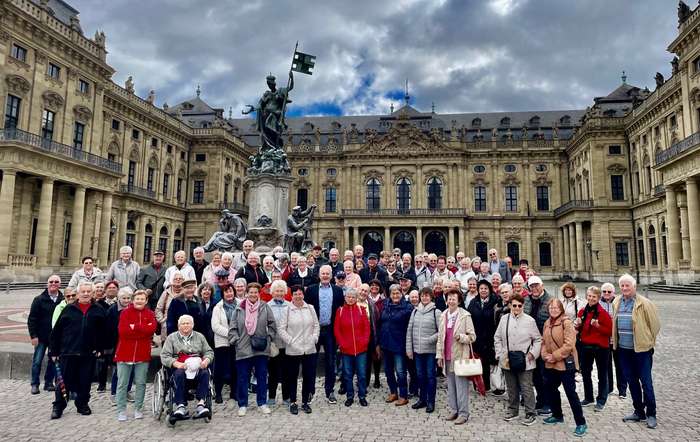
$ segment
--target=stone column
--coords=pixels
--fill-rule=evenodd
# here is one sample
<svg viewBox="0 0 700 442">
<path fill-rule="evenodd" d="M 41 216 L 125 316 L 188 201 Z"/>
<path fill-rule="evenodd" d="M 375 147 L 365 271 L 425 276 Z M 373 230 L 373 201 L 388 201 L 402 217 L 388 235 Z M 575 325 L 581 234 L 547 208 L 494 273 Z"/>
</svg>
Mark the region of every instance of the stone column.
<svg viewBox="0 0 700 442">
<path fill-rule="evenodd" d="M 700 204 L 697 180 L 694 176 L 686 180 L 686 192 L 688 213 L 688 217 L 690 244 L 690 260 L 691 268 L 696 271 L 700 269 Z"/>
<path fill-rule="evenodd" d="M 343 247 L 340 252 L 341 254 L 341 260 L 342 258 L 342 254 L 344 250 L 352 249 L 350 242 L 350 228 L 348 227 L 344 227 L 343 230 Z"/>
<path fill-rule="evenodd" d="M 577 270 L 578 266 L 577 261 L 577 255 L 576 250 L 577 248 L 575 226 L 572 224 L 568 225 L 569 241 L 569 245 L 570 265 L 569 269 L 573 272 Z"/>
<path fill-rule="evenodd" d="M 416 253 L 422 253 L 424 250 L 424 244 L 423 239 L 422 226 L 417 226 L 416 229 Z"/>
<path fill-rule="evenodd" d="M 71 237 L 69 247 L 69 265 L 74 266 L 79 266 L 81 257 L 82 249 L 83 225 L 85 209 L 85 203 L 86 187 L 78 185 L 75 189 L 74 203 L 73 205 L 71 231 Z"/>
<path fill-rule="evenodd" d="M 560 229 L 562 241 L 560 254 L 562 255 L 562 261 L 563 269 L 567 271 L 571 269 L 570 254 L 569 252 L 570 248 L 570 244 L 568 230 L 568 226 L 564 225 Z"/>
<path fill-rule="evenodd" d="M 126 244 L 126 240 L 128 219 L 128 209 L 124 206 L 121 211 L 121 217 L 119 229 L 119 235 L 116 241 L 115 247 L 118 251 L 118 249 Z"/>
<path fill-rule="evenodd" d="M 585 248 L 583 242 L 584 240 L 582 222 L 576 222 L 575 226 L 577 243 L 576 244 L 577 270 L 582 273 L 585 269 L 585 260 L 584 256 Z"/>
<path fill-rule="evenodd" d="M 458 227 L 458 236 L 457 234 L 458 239 L 458 243 L 459 251 L 460 251 L 466 254 L 466 252 L 465 230 L 462 226 Z"/>
<path fill-rule="evenodd" d="M 690 256 L 690 243 L 688 221 L 688 214 L 686 198 L 685 194 L 682 193 L 678 195 L 678 203 L 680 214 L 680 229 L 681 233 L 682 255 L 682 259 L 689 262 Z"/>
<path fill-rule="evenodd" d="M 390 227 L 386 226 L 385 225 L 384 231 L 384 235 L 383 250 L 387 250 L 390 251 L 393 249 L 393 245 L 391 239 L 391 234 Z"/>
<path fill-rule="evenodd" d="M 669 270 L 678 270 L 678 262 L 681 257 L 681 239 L 680 232 L 679 215 L 677 203 L 677 193 L 671 188 L 666 186 L 666 214 L 668 249 L 668 262 Z"/>
<path fill-rule="evenodd" d="M 143 263 L 144 244 L 145 232 L 145 215 L 140 215 L 136 222 L 136 235 L 134 243 L 134 248 L 133 252 L 132 259 L 140 264 Z M 168 253 L 166 256 L 166 263 L 169 262 L 168 259 L 173 253 Z M 169 226 L 169 234 L 172 235 L 173 231 Z M 172 242 L 169 238 L 169 244 L 172 244 Z"/>
<path fill-rule="evenodd" d="M 100 228 L 98 243 L 99 249 L 98 256 L 99 264 L 102 268 L 106 268 L 109 262 L 109 251 L 111 227 L 112 197 L 112 192 L 105 192 L 103 195 L 102 211 L 101 215 Z"/>
<path fill-rule="evenodd" d="M 359 228 L 358 226 L 354 226 L 353 229 L 353 239 L 354 243 L 353 246 L 356 245 L 361 245 L 359 230 Z"/>
<path fill-rule="evenodd" d="M 36 237 L 36 244 L 35 248 L 36 252 L 38 266 L 45 266 L 50 264 L 49 251 L 49 233 L 52 220 L 52 207 L 54 187 L 54 181 L 52 178 L 44 177 L 42 183 L 38 222 Z"/>
<path fill-rule="evenodd" d="M 0 189 L 0 207 L 3 207 L 0 211 L 0 265 L 8 265 L 10 240 L 12 236 L 13 206 L 17 171 L 12 169 L 3 169 L 2 187 Z M 27 223 L 30 220 L 22 220 Z"/>
<path fill-rule="evenodd" d="M 448 249 L 447 251 L 448 255 L 455 255 L 455 240 L 454 229 L 452 226 L 448 227 Z"/>
</svg>

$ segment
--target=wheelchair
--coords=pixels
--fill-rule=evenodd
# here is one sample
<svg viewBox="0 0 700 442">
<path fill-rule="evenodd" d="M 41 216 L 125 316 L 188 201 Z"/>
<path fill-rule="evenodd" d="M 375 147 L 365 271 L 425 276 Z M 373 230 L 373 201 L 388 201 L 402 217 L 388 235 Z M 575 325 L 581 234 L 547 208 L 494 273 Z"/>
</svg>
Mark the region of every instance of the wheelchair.
<svg viewBox="0 0 700 442">
<path fill-rule="evenodd" d="M 161 421 L 165 415 L 168 426 L 173 427 L 180 420 L 199 419 L 193 415 L 189 415 L 183 419 L 177 417 L 173 414 L 175 406 L 175 387 L 173 378 L 171 374 L 171 368 L 162 367 L 156 374 L 152 386 L 152 395 L 151 399 L 152 411 L 155 420 Z M 205 406 L 209 409 L 209 413 L 201 417 L 207 424 L 211 421 L 213 412 L 212 405 L 212 399 L 214 395 L 213 380 L 211 371 L 208 367 L 209 377 L 209 383 L 208 392 L 205 398 Z M 186 390 L 188 400 L 194 399 L 196 387 L 190 380 L 187 380 Z"/>
</svg>

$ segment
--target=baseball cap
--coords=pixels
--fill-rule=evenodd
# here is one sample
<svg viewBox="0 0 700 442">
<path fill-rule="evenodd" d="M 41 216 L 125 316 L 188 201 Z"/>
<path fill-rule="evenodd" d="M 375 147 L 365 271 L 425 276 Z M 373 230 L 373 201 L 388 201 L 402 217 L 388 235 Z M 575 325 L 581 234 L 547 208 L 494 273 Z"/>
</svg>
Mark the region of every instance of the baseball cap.
<svg viewBox="0 0 700 442">
<path fill-rule="evenodd" d="M 535 275 L 532 275 L 528 280 L 528 285 L 539 284 L 543 284 L 543 283 L 540 277 Z"/>
<path fill-rule="evenodd" d="M 374 260 L 378 259 L 378 257 L 375 253 L 370 253 L 367 258 L 368 260 L 371 259 L 376 259 Z"/>
<path fill-rule="evenodd" d="M 346 275 L 344 271 L 339 271 L 335 273 L 335 278 L 338 279 L 345 279 L 346 277 Z"/>
<path fill-rule="evenodd" d="M 156 255 L 165 255 L 163 251 L 161 250 L 157 250 L 153 253 L 154 257 Z"/>
</svg>

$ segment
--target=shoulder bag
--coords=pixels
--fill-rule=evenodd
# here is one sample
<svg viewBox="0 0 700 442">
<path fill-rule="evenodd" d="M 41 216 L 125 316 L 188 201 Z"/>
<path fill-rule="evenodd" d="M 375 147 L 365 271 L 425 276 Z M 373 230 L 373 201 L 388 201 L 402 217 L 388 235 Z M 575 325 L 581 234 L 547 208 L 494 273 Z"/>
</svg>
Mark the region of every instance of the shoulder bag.
<svg viewBox="0 0 700 442">
<path fill-rule="evenodd" d="M 532 344 L 529 345 L 526 352 L 518 351 L 511 351 L 509 348 L 509 328 L 510 312 L 507 318 L 506 331 L 507 353 L 509 370 L 514 373 L 520 373 L 526 371 L 526 354 L 529 350 Z"/>
</svg>

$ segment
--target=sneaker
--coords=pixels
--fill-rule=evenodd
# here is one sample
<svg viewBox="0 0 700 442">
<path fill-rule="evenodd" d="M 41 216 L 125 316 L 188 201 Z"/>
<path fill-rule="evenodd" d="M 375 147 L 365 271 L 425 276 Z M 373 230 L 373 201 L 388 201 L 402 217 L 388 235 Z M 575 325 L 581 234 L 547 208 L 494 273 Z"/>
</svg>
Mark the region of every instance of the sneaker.
<svg viewBox="0 0 700 442">
<path fill-rule="evenodd" d="M 345 406 L 348 407 L 352 406 L 352 405 L 354 401 L 352 398 L 348 398 L 344 403 Z"/>
<path fill-rule="evenodd" d="M 623 417 L 622 421 L 625 422 L 645 422 L 647 421 L 647 417 L 643 415 L 640 416 L 636 411 L 631 414 L 624 417 Z"/>
<path fill-rule="evenodd" d="M 50 392 L 51 392 L 55 391 L 55 387 L 53 383 L 49 383 L 44 385 L 44 390 Z"/>
<path fill-rule="evenodd" d="M 290 403 L 289 409 L 292 415 L 297 415 L 299 411 L 299 408 L 297 404 L 296 403 L 292 403 L 291 405 Z"/>
<path fill-rule="evenodd" d="M 127 417 L 126 412 L 119 412 L 117 417 L 118 421 L 123 422 L 127 421 Z"/>
<path fill-rule="evenodd" d="M 552 414 L 551 410 L 552 409 L 548 407 L 544 407 L 537 410 L 536 409 L 536 414 L 540 416 L 548 416 Z"/>
<path fill-rule="evenodd" d="M 31 388 L 31 394 L 34 395 L 39 394 L 40 392 L 39 385 L 32 385 Z"/>
<path fill-rule="evenodd" d="M 594 404 L 595 403 L 591 400 L 590 400 L 585 399 L 581 401 L 581 405 L 582 407 L 586 407 L 590 406 Z"/>
<path fill-rule="evenodd" d="M 546 417 L 548 418 L 543 419 L 543 424 L 554 424 L 563 423 L 565 419 L 561 418 L 557 418 L 552 416 Z"/>
<path fill-rule="evenodd" d="M 337 400 L 333 392 L 332 392 L 327 396 L 327 400 L 329 404 L 333 405 L 337 404 Z"/>
<path fill-rule="evenodd" d="M 139 419 L 143 419 L 144 415 L 142 411 L 140 410 L 135 410 L 134 415 L 134 419 L 138 420 Z"/>
<path fill-rule="evenodd" d="M 127 392 L 127 401 L 130 402 L 135 402 L 134 394 L 131 392 Z"/>
<path fill-rule="evenodd" d="M 307 403 L 303 403 L 305 404 L 302 404 L 301 408 L 304 413 L 308 414 L 312 413 L 312 410 L 309 404 Z"/>
<path fill-rule="evenodd" d="M 176 409 L 173 413 L 173 417 L 174 416 L 178 418 L 185 418 L 189 412 L 184 404 L 179 404 Z"/>
<path fill-rule="evenodd" d="M 237 414 L 240 418 L 241 417 L 245 416 L 247 411 L 247 407 L 239 407 Z"/>
<path fill-rule="evenodd" d="M 111 406 L 116 406 L 116 395 L 110 395 L 110 399 L 109 399 Z"/>
<path fill-rule="evenodd" d="M 647 428 L 652 429 L 656 429 L 657 425 L 657 420 L 655 416 L 648 416 L 647 419 Z"/>
<path fill-rule="evenodd" d="M 605 408 L 605 404 L 601 404 L 597 403 L 594 408 L 594 411 L 597 412 L 602 412 Z"/>
<path fill-rule="evenodd" d="M 492 393 L 493 396 L 497 397 L 501 397 L 505 395 L 505 390 L 493 390 Z"/>
<path fill-rule="evenodd" d="M 361 398 L 360 397 L 359 402 L 362 407 L 366 407 L 368 406 L 368 402 L 367 402 L 366 398 Z"/>
<path fill-rule="evenodd" d="M 536 416 L 533 412 L 533 414 L 527 414 L 523 420 L 521 420 L 521 424 L 526 426 L 530 426 L 534 424 L 536 421 Z"/>
<path fill-rule="evenodd" d="M 426 403 L 419 400 L 420 401 L 415 402 L 411 407 L 413 409 L 419 409 L 424 408 L 428 405 Z"/>
<path fill-rule="evenodd" d="M 587 425 L 583 424 L 583 425 L 577 425 L 574 431 L 574 436 L 579 437 L 583 437 L 585 434 L 587 430 Z"/>
<path fill-rule="evenodd" d="M 195 417 L 198 418 L 206 416 L 209 414 L 209 409 L 205 405 L 200 403 L 201 404 L 198 404 L 196 408 Z"/>
<path fill-rule="evenodd" d="M 627 398 L 627 393 L 625 392 L 621 393 L 619 393 L 618 397 L 623 400 Z"/>
<path fill-rule="evenodd" d="M 519 417 L 519 414 L 507 414 L 504 419 L 505 421 L 509 422 L 515 420 Z"/>
<path fill-rule="evenodd" d="M 468 422 L 468 418 L 466 417 L 460 416 L 454 421 L 454 425 L 460 425 L 464 424 Z"/>
<path fill-rule="evenodd" d="M 269 406 L 265 404 L 260 407 L 259 408 L 262 413 L 266 415 L 271 413 L 272 411 L 269 407 Z"/>
</svg>

